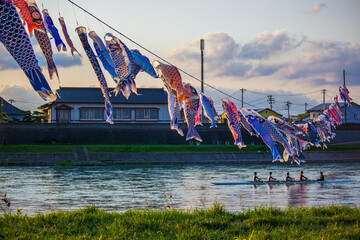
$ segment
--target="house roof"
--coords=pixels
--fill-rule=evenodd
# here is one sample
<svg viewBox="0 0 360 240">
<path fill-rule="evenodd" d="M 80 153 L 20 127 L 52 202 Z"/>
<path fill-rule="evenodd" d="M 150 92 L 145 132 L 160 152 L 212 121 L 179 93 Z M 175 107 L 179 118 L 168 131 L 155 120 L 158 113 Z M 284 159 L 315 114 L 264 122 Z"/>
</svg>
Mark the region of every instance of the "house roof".
<svg viewBox="0 0 360 240">
<path fill-rule="evenodd" d="M 8 115 L 25 115 L 25 113 L 20 111 L 22 111 L 22 110 L 9 103 L 4 99 L 1 96 L 0 99 L 0 105 L 2 100 L 3 106 L 2 105 L 3 112 L 4 112 Z"/>
<path fill-rule="evenodd" d="M 325 104 L 320 104 L 314 107 L 307 110 L 306 112 L 311 112 L 324 111 L 322 110 L 326 109 L 324 110 L 329 109 L 329 106 L 333 103 L 325 103 Z M 325 105 L 325 107 L 324 109 L 324 105 Z"/>
<path fill-rule="evenodd" d="M 307 112 L 316 112 L 323 111 L 324 109 L 324 104 L 320 104 L 312 108 L 307 110 Z M 354 107 L 360 108 L 360 105 L 356 104 L 355 102 L 351 102 L 351 106 Z M 330 108 L 328 107 L 333 103 L 325 103 L 325 110 Z M 340 104 L 339 102 L 340 108 L 342 108 L 344 107 L 344 103 L 342 101 Z"/>
<path fill-rule="evenodd" d="M 55 93 L 60 97 L 54 101 L 50 102 L 39 107 L 40 109 L 45 108 L 53 104 L 58 103 L 104 103 L 104 98 L 102 92 L 100 88 L 82 88 L 60 87 Z M 167 104 L 167 94 L 163 88 L 138 88 L 137 90 L 139 95 L 132 93 L 128 100 L 120 93 L 115 97 L 113 93 L 110 99 L 111 103 L 137 104 Z M 114 88 L 109 88 L 110 93 Z"/>
<path fill-rule="evenodd" d="M 269 108 L 265 108 L 263 109 L 255 109 L 256 112 L 260 113 L 264 111 L 269 111 L 279 115 L 279 116 L 283 116 L 283 115 Z"/>
</svg>

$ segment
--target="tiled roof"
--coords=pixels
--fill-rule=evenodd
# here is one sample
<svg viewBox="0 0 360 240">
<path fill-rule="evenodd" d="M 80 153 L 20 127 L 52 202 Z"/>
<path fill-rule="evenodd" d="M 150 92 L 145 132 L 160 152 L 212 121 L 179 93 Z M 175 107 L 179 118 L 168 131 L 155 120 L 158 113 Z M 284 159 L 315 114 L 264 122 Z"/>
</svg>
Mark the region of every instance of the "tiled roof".
<svg viewBox="0 0 360 240">
<path fill-rule="evenodd" d="M 61 97 L 56 100 L 48 103 L 40 107 L 40 108 L 44 107 L 53 103 L 104 103 L 104 98 L 102 92 L 100 88 L 80 88 L 60 87 L 56 92 L 59 97 Z M 138 88 L 138 95 L 132 93 L 128 100 L 120 92 L 117 96 L 113 96 L 109 98 L 112 103 L 139 104 L 149 104 L 153 103 L 160 104 L 167 104 L 167 94 L 163 88 Z M 110 93 L 114 88 L 109 88 Z"/>
<path fill-rule="evenodd" d="M 22 110 L 9 103 L 4 99 L 1 96 L 0 99 L 0 105 L 1 103 L 1 99 L 3 102 L 3 108 L 2 106 L 3 112 L 4 112 L 8 115 L 15 114 L 24 114 L 25 116 L 25 113 L 20 113 Z"/>
<path fill-rule="evenodd" d="M 311 112 L 322 111 L 324 110 L 324 104 L 320 104 L 312 108 L 307 110 L 307 112 Z M 329 108 L 329 106 L 333 103 L 325 103 L 325 110 Z"/>
<path fill-rule="evenodd" d="M 320 104 L 312 108 L 307 110 L 307 112 L 311 112 L 322 111 L 324 110 L 324 104 Z M 357 103 L 353 102 L 351 102 L 351 107 L 355 107 L 360 108 L 360 107 Z M 329 107 L 332 103 L 325 103 L 325 109 L 328 109 Z M 341 108 L 345 107 L 344 106 L 344 103 L 342 102 L 339 103 L 340 107 Z"/>
</svg>

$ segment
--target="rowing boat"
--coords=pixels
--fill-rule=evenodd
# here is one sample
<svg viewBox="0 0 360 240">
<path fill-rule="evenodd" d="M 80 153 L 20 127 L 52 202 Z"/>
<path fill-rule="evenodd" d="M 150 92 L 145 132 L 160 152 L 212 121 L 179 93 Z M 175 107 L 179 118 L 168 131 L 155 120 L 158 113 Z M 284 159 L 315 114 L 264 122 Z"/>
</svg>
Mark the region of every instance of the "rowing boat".
<svg viewBox="0 0 360 240">
<path fill-rule="evenodd" d="M 339 179 L 337 180 L 331 180 L 319 181 L 315 180 L 301 181 L 270 181 L 272 182 L 265 181 L 255 182 L 251 181 L 239 182 L 213 182 L 210 184 L 217 185 L 268 185 L 287 184 L 291 184 L 289 185 L 298 184 L 330 184 L 345 183 L 349 183 L 354 181 L 352 180 Z"/>
</svg>

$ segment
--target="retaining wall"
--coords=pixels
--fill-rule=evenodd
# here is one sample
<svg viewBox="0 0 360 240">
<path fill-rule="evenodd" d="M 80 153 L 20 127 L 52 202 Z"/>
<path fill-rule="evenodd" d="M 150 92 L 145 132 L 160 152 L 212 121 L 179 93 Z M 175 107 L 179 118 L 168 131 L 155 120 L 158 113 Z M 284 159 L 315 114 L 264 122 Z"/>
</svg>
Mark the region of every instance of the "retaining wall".
<svg viewBox="0 0 360 240">
<path fill-rule="evenodd" d="M 35 144 L 39 143 L 44 144 L 54 143 L 77 144 L 182 144 L 186 141 L 185 137 L 181 137 L 175 130 L 170 130 L 170 124 L 150 123 L 124 123 L 120 124 L 88 123 L 54 124 L 28 123 L 4 123 L 0 125 L 0 141 L 5 140 L 7 144 Z M 203 140 L 204 144 L 224 143 L 228 141 L 232 144 L 234 141 L 227 124 L 219 124 L 217 128 L 209 128 L 209 124 L 204 124 L 204 126 L 197 126 L 196 128 Z M 336 131 L 337 136 L 332 140 L 330 144 L 360 144 L 360 124 L 342 124 Z M 245 144 L 263 144 L 261 139 L 250 135 L 242 128 L 243 140 Z M 186 136 L 187 130 L 186 124 L 180 124 Z"/>
</svg>

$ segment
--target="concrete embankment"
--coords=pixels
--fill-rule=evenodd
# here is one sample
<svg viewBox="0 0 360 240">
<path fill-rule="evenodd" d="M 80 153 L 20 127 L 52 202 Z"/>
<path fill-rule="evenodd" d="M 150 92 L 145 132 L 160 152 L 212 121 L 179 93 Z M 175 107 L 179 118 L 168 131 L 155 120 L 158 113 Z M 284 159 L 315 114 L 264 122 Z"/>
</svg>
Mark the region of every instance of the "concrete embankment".
<svg viewBox="0 0 360 240">
<path fill-rule="evenodd" d="M 124 165 L 172 165 L 195 164 L 246 164 L 271 163 L 272 159 L 271 153 L 267 152 L 235 152 L 213 153 L 92 153 L 87 152 L 86 148 L 77 148 L 71 153 L 2 153 L 2 157 L 0 162 L 0 166 L 79 166 Z M 306 163 L 360 163 L 360 151 L 310 151 L 303 154 Z"/>
</svg>

